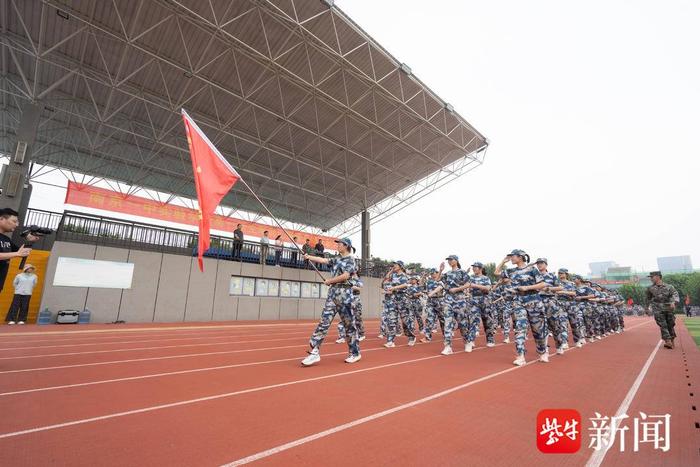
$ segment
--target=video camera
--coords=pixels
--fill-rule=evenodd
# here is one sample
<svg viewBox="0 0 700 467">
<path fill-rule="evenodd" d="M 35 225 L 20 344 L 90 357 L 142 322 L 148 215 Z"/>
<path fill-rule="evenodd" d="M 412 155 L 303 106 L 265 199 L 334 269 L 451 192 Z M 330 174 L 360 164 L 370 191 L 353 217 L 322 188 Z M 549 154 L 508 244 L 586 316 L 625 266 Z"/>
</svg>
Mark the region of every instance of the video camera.
<svg viewBox="0 0 700 467">
<path fill-rule="evenodd" d="M 20 237 L 25 238 L 30 234 L 36 237 L 43 237 L 54 233 L 53 229 L 42 227 L 35 225 L 31 225 L 24 228 L 20 233 Z M 23 270 L 27 260 L 27 257 L 23 257 L 20 263 L 19 268 L 21 270 Z M 28 248 L 32 248 L 33 242 L 28 242 L 24 245 Z"/>
<path fill-rule="evenodd" d="M 51 229 L 37 226 L 38 225 L 32 225 L 27 227 L 20 232 L 20 236 L 24 238 L 30 234 L 39 237 L 43 237 L 43 236 L 52 234 L 55 232 Z"/>
</svg>

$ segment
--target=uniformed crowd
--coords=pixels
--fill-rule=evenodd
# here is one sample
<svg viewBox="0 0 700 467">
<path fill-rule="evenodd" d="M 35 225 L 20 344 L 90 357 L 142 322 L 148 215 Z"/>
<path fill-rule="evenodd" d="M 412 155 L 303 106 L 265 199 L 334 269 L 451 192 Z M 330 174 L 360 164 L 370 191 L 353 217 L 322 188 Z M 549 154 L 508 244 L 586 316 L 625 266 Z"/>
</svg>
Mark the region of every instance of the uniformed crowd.
<svg viewBox="0 0 700 467">
<path fill-rule="evenodd" d="M 483 263 L 475 262 L 467 270 L 463 269 L 456 254 L 446 257 L 449 267 L 445 273 L 444 262 L 439 269 L 431 269 L 427 277 L 407 275 L 403 262 L 397 261 L 383 280 L 384 304 L 381 316 L 380 337 L 387 337 L 386 347 L 395 347 L 395 337 L 402 334 L 407 337 L 409 346 L 415 345 L 417 327 L 423 335 L 420 342 L 431 342 L 439 322 L 444 342 L 443 355 L 451 355 L 454 332 L 458 327 L 467 353 L 474 349 L 476 336 L 483 330 L 487 347 L 494 347 L 499 328 L 505 343 L 514 342 L 516 354 L 515 365 L 525 365 L 525 343 L 530 329 L 541 362 L 549 362 L 548 337 L 552 336 L 557 354 L 563 354 L 568 347 L 570 334 L 574 345 L 581 347 L 587 342 L 591 343 L 611 334 L 624 332 L 623 308 L 624 300 L 619 294 L 575 275 L 571 276 L 566 268 L 559 269 L 556 273 L 548 271 L 547 258 L 540 258 L 528 265 L 529 257 L 523 250 L 513 250 L 496 268 L 498 281 L 494 284 L 486 274 Z M 508 269 L 504 267 L 508 261 L 514 266 Z"/>
<path fill-rule="evenodd" d="M 396 336 L 406 336 L 409 346 L 414 346 L 420 333 L 420 342 L 431 342 L 439 327 L 443 337 L 443 355 L 451 355 L 454 332 L 459 329 L 466 352 L 473 352 L 477 335 L 483 331 L 487 347 L 495 347 L 499 328 L 505 344 L 514 343 L 516 357 L 512 364 L 519 366 L 525 365 L 525 341 L 532 335 L 540 362 L 548 363 L 550 354 L 549 336 L 553 339 L 554 351 L 561 356 L 569 346 L 569 342 L 578 347 L 624 331 L 623 297 L 616 291 L 610 290 L 561 268 L 556 273 L 548 270 L 548 259 L 539 258 L 531 264 L 529 254 L 518 249 L 511 251 L 496 267 L 497 282 L 492 283 L 481 262 L 474 262 L 467 270 L 463 269 L 456 254 L 445 258 L 449 267 L 446 271 L 445 263 L 423 275 L 409 275 L 402 260 L 394 262 L 382 281 L 383 302 L 379 337 L 386 339 L 385 347 L 394 348 Z M 312 260 L 330 265 L 333 278 L 326 281 L 330 288 L 320 322 L 310 340 L 309 356 L 301 363 L 308 366 L 320 361 L 320 347 L 336 314 L 340 315 L 338 343 L 346 342 L 349 349 L 348 364 L 360 360 L 359 342 L 365 339 L 360 292 L 362 284 L 349 252 L 352 247 L 349 238 L 338 241 L 341 254 L 340 258 Z M 660 305 L 653 310 L 667 348 L 673 348 L 673 316 L 660 309 Z M 666 284 L 650 289 L 651 303 L 668 303 L 674 299 Z"/>
</svg>

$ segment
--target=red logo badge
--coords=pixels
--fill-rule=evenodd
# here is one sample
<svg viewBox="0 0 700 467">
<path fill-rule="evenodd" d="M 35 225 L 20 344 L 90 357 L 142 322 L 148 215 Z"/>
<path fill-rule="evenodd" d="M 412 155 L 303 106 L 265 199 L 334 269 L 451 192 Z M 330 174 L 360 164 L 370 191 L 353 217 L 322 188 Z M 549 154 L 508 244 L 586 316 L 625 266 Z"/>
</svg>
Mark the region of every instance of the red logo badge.
<svg viewBox="0 0 700 467">
<path fill-rule="evenodd" d="M 538 413 L 536 427 L 537 448 L 543 453 L 575 453 L 581 448 L 581 416 L 578 411 L 571 409 L 544 409 Z"/>
</svg>

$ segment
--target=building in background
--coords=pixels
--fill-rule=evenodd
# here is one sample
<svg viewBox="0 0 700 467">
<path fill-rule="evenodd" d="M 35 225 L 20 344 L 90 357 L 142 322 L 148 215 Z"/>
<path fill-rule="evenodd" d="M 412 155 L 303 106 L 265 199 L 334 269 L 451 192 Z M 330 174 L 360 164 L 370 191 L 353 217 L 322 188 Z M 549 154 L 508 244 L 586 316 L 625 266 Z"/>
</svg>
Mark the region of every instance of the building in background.
<svg viewBox="0 0 700 467">
<path fill-rule="evenodd" d="M 658 257 L 657 260 L 658 269 L 663 273 L 680 272 L 693 272 L 691 257 L 688 255 L 680 256 Z"/>
<path fill-rule="evenodd" d="M 613 261 L 603 261 L 599 262 L 595 262 L 589 263 L 590 272 L 590 276 L 594 278 L 599 277 L 603 277 L 606 273 L 609 268 L 619 266 Z"/>
</svg>

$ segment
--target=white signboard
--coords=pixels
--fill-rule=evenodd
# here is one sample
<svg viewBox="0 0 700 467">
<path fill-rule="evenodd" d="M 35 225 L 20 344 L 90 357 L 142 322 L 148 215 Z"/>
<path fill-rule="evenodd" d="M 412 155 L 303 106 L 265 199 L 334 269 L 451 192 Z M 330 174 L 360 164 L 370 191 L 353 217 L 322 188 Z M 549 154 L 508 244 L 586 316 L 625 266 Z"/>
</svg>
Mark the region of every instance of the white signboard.
<svg viewBox="0 0 700 467">
<path fill-rule="evenodd" d="M 130 289 L 132 283 L 134 267 L 133 263 L 93 260 L 65 257 L 59 257 L 53 282 L 53 286 L 102 288 Z"/>
</svg>

